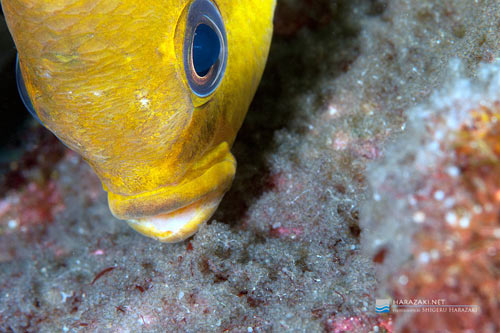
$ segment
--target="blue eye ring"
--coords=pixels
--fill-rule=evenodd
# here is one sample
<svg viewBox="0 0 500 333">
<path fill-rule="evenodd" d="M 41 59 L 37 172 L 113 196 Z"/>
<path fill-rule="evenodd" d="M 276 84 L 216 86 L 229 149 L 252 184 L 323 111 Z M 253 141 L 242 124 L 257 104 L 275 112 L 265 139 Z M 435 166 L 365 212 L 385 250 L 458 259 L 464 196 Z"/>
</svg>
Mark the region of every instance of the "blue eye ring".
<svg viewBox="0 0 500 333">
<path fill-rule="evenodd" d="M 218 9 L 212 1 L 208 0 L 196 0 L 190 5 L 186 26 L 183 55 L 184 61 L 184 67 L 188 83 L 193 93 L 199 97 L 206 97 L 213 93 L 219 85 L 225 73 L 228 55 L 227 48 L 227 38 L 225 28 L 222 17 Z M 195 42 L 206 48 L 204 51 L 195 50 Z M 206 37 L 197 39 L 197 33 L 199 36 L 202 32 Z M 201 59 L 198 57 L 209 57 L 209 59 Z"/>
</svg>

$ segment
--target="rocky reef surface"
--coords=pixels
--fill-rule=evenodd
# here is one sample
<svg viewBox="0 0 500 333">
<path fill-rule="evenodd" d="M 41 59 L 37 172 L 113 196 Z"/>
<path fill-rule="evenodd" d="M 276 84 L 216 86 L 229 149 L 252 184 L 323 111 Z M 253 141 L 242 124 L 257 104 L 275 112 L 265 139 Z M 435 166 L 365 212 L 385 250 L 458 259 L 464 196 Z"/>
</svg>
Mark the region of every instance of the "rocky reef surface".
<svg viewBox="0 0 500 333">
<path fill-rule="evenodd" d="M 500 264 L 500 139 L 500 64 L 500 3 L 494 0 L 352 0 L 279 0 L 275 20 L 275 35 L 263 80 L 233 149 L 238 162 L 237 177 L 213 219 L 189 240 L 178 244 L 163 244 L 143 237 L 110 215 L 100 182 L 85 163 L 27 115 L 17 95 L 14 76 L 15 51 L 5 28 L 1 27 L 1 80 L 0 107 L 5 120 L 0 139 L 0 332 L 155 332 L 176 331 L 199 332 L 346 332 L 499 330 Z M 380 299 L 442 299 L 449 304 L 475 304 L 481 311 L 469 313 L 375 313 L 375 300 Z"/>
</svg>

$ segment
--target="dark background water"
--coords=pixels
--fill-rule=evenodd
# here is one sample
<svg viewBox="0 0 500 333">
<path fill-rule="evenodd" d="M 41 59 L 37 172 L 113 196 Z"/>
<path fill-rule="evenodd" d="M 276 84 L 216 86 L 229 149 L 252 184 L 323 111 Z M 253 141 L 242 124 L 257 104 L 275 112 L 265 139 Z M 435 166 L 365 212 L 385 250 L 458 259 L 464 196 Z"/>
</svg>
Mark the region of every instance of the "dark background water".
<svg viewBox="0 0 500 333">
<path fill-rule="evenodd" d="M 22 134 L 32 123 L 31 117 L 24 107 L 18 93 L 15 80 L 15 65 L 16 51 L 15 46 L 8 31 L 3 15 L 0 18 L 0 112 L 1 116 L 0 127 L 0 174 L 4 172 L 9 163 L 17 158 L 20 153 L 20 148 L 23 144 L 23 139 Z"/>
</svg>

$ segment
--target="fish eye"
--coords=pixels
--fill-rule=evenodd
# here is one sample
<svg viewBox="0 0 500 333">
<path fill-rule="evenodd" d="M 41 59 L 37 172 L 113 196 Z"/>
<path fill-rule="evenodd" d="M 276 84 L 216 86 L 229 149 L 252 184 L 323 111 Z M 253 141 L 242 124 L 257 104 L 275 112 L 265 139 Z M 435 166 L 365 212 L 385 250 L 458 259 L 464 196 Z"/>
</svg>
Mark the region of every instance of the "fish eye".
<svg viewBox="0 0 500 333">
<path fill-rule="evenodd" d="M 34 109 L 33 105 L 29 97 L 21 71 L 20 66 L 19 59 L 19 55 L 17 55 L 16 58 L 16 82 L 19 94 L 23 103 L 26 108 L 35 119 L 41 124 L 43 124 L 42 123 L 39 117 Z"/>
<path fill-rule="evenodd" d="M 196 0 L 191 5 L 189 9 L 186 27 L 183 56 L 184 60 L 184 67 L 188 83 L 194 94 L 200 97 L 205 97 L 213 93 L 220 83 L 224 75 L 227 61 L 227 40 L 226 33 L 222 17 L 218 9 L 212 1 L 208 0 Z"/>
</svg>

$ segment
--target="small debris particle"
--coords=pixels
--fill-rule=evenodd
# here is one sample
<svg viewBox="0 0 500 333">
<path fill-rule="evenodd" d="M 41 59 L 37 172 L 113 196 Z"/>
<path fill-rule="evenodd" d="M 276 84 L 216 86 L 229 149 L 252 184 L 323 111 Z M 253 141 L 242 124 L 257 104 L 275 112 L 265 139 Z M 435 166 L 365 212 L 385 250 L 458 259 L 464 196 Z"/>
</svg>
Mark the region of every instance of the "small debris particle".
<svg viewBox="0 0 500 333">
<path fill-rule="evenodd" d="M 470 223 L 470 218 L 468 216 L 464 216 L 460 218 L 459 223 L 460 227 L 464 229 L 469 227 Z"/>
<path fill-rule="evenodd" d="M 440 190 L 439 190 L 434 193 L 434 199 L 438 200 L 439 201 L 443 200 L 445 196 L 444 192 Z"/>
<path fill-rule="evenodd" d="M 421 211 L 416 211 L 413 216 L 413 220 L 415 223 L 419 223 L 419 224 L 424 222 L 426 217 L 425 213 Z"/>
<path fill-rule="evenodd" d="M 62 303 L 65 303 L 67 299 L 68 298 L 72 296 L 74 294 L 72 293 L 66 293 L 62 291 L 59 293 L 61 293 Z"/>
<path fill-rule="evenodd" d="M 453 212 L 448 212 L 445 217 L 445 219 L 448 224 L 453 226 L 456 225 L 457 219 L 457 217 L 455 213 Z"/>
<path fill-rule="evenodd" d="M 111 267 L 106 268 L 99 272 L 95 277 L 91 283 L 92 286 L 99 278 L 100 278 L 107 273 L 115 269 L 116 268 L 115 266 L 111 266 Z"/>
<path fill-rule="evenodd" d="M 430 257 L 429 253 L 425 252 L 421 252 L 423 253 L 420 253 L 418 259 L 421 263 L 425 264 L 429 262 L 430 258 Z"/>
<path fill-rule="evenodd" d="M 446 171 L 447 171 L 448 175 L 452 176 L 450 177 L 455 177 L 459 176 L 460 172 L 459 168 L 455 166 L 452 166 L 448 167 Z"/>
<path fill-rule="evenodd" d="M 8 221 L 8 226 L 10 229 L 14 229 L 17 228 L 19 224 L 17 220 L 13 219 Z"/>
<path fill-rule="evenodd" d="M 373 262 L 378 263 L 383 263 L 387 252 L 387 249 L 383 248 L 379 250 L 373 258 Z"/>
</svg>

